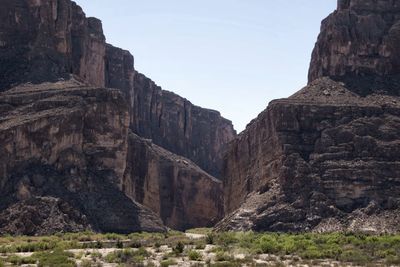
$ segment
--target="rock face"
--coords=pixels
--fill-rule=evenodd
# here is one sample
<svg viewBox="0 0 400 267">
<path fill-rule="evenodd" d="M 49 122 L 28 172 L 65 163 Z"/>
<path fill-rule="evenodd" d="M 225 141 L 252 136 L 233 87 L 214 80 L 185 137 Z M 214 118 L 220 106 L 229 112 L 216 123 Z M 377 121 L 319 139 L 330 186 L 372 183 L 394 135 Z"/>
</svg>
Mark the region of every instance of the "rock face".
<svg viewBox="0 0 400 267">
<path fill-rule="evenodd" d="M 16 203 L 29 200 L 36 197 L 49 196 L 61 199 L 86 216 L 92 228 L 99 231 L 126 233 L 136 231 L 163 231 L 164 227 L 158 217 L 139 204 L 129 199 L 121 190 L 128 149 L 129 114 L 123 95 L 117 90 L 87 87 L 78 82 L 71 80 L 69 82 L 45 83 L 38 85 L 25 85 L 14 88 L 0 95 L 1 118 L 0 123 L 0 171 L 1 175 L 0 188 L 2 199 L 0 210 L 4 210 Z"/>
<path fill-rule="evenodd" d="M 322 22 L 321 33 L 313 53 L 309 73 L 309 82 L 326 75 L 337 81 L 345 82 L 349 88 L 359 94 L 364 95 L 374 92 L 382 92 L 399 95 L 400 81 L 400 1 L 372 0 L 340 0 L 338 4 L 338 9 Z"/>
<path fill-rule="evenodd" d="M 188 158 L 194 162 L 206 171 L 219 178 L 222 165 L 222 152 L 226 144 L 234 138 L 236 134 L 232 126 L 231 122 L 221 117 L 219 112 L 198 107 L 194 105 L 187 100 L 171 92 L 163 90 L 152 81 L 140 73 L 136 73 L 134 84 L 134 116 L 132 128 L 134 132 L 143 137 L 152 139 L 154 143 L 175 153 Z"/>
<path fill-rule="evenodd" d="M 129 137 L 128 168 L 127 166 L 123 187 L 124 192 L 128 196 L 159 214 L 165 224 L 173 229 L 184 230 L 199 227 L 212 226 L 222 218 L 223 214 L 223 198 L 222 182 L 211 176 L 201 169 L 188 159 L 176 155 L 132 133 Z"/>
<path fill-rule="evenodd" d="M 201 169 L 216 176 L 220 176 L 222 161 L 222 150 L 236 135 L 231 122 L 221 117 L 218 112 L 195 106 L 185 99 L 162 89 L 149 79 L 135 70 L 133 57 L 129 52 L 106 43 L 100 20 L 86 17 L 82 9 L 70 0 L 2 0 L 0 14 L 0 140 L 0 191 L 6 199 L 0 205 L 0 211 L 20 211 L 30 200 L 50 196 L 66 203 L 79 213 L 85 215 L 91 228 L 95 230 L 118 232 L 141 231 L 161 231 L 165 229 L 156 212 L 168 226 L 183 229 L 194 226 L 211 226 L 223 213 L 221 183 Z M 53 206 L 40 200 L 37 205 Z M 152 139 L 153 145 L 141 138 Z M 3 229 L 13 229 L 11 223 Z M 149 199 L 157 199 L 158 203 L 153 203 Z M 147 158 L 139 158 L 141 152 Z M 153 213 L 139 203 L 146 205 Z"/>
<path fill-rule="evenodd" d="M 91 228 L 87 218 L 78 211 L 73 209 L 69 204 L 59 199 L 50 197 L 39 197 L 35 198 L 32 198 L 13 205 L 0 213 L 0 234 L 27 235 L 50 235 L 62 232 L 79 232 L 87 230 L 91 230 Z"/>
<path fill-rule="evenodd" d="M 306 231 L 340 231 L 399 232 L 398 215 L 400 204 L 400 100 L 397 89 L 398 61 L 397 55 L 400 51 L 395 41 L 400 35 L 396 32 L 397 22 L 400 15 L 400 1 L 365 1 L 349 0 L 338 2 L 338 9 L 322 23 L 322 30 L 313 53 L 308 86 L 289 98 L 272 101 L 266 110 L 256 119 L 231 144 L 225 157 L 224 170 L 225 211 L 229 214 L 216 227 L 221 230 Z"/>
<path fill-rule="evenodd" d="M 395 215 L 400 204 L 400 145 L 400 101 L 399 97 L 381 96 L 360 97 L 341 85 L 327 78 L 322 78 L 315 81 L 292 97 L 271 102 L 269 106 L 231 145 L 225 164 L 225 210 L 232 213 L 219 225 L 219 229 L 230 229 L 274 231 L 305 231 L 315 229 L 332 229 L 340 226 L 344 230 L 349 230 L 357 223 L 357 229 L 366 230 L 369 222 L 368 217 L 383 211 Z M 384 231 L 394 232 L 400 230 L 397 223 L 386 222 L 387 228 L 369 229 L 377 232 Z M 326 219 L 336 218 L 334 222 L 326 223 Z M 356 220 L 360 215 L 364 220 Z M 396 217 L 389 216 L 388 221 Z M 382 224 L 386 220 L 382 217 Z"/>
<path fill-rule="evenodd" d="M 14 84 L 24 82 L 34 82 L 53 81 L 60 77 L 68 77 L 70 73 L 79 76 L 83 81 L 96 86 L 104 86 L 104 74 L 105 38 L 103 34 L 100 21 L 93 18 L 86 18 L 81 8 L 69 0 L 3 0 L 1 4 L 0 17 L 0 91 L 9 88 Z"/>
</svg>

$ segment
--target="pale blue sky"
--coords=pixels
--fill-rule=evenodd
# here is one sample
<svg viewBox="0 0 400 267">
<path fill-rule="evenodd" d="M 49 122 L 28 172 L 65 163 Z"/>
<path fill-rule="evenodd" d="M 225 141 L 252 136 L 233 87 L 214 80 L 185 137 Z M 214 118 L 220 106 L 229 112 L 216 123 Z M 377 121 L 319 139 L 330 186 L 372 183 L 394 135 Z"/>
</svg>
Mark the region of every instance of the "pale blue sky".
<svg viewBox="0 0 400 267">
<path fill-rule="evenodd" d="M 95 16 L 102 20 L 107 42 L 131 51 L 135 58 L 135 68 L 149 77 L 164 89 L 172 91 L 188 99 L 194 104 L 220 111 L 224 117 L 232 120 L 238 132 L 242 131 L 249 122 L 265 109 L 270 100 L 289 96 L 307 83 L 307 73 L 312 49 L 317 38 L 321 20 L 335 9 L 337 0 L 113 0 L 76 0 L 83 7 L 87 16 Z"/>
</svg>

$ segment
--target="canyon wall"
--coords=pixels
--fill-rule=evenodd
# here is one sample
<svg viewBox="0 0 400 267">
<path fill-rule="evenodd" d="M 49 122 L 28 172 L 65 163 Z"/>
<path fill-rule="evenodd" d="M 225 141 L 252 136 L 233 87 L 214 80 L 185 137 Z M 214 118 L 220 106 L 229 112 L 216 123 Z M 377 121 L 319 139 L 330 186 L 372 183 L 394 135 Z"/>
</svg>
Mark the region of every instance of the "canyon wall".
<svg viewBox="0 0 400 267">
<path fill-rule="evenodd" d="M 400 153 L 399 144 L 400 100 L 398 96 L 398 54 L 400 50 L 396 41 L 400 34 L 396 29 L 400 16 L 400 1 L 347 0 L 338 2 L 338 9 L 322 22 L 321 32 L 313 52 L 309 75 L 309 85 L 289 98 L 272 101 L 266 110 L 245 129 L 230 145 L 224 160 L 224 188 L 226 217 L 217 225 L 218 230 L 299 231 L 338 231 L 399 232 L 398 215 L 400 207 L 400 175 L 399 171 Z"/>
<path fill-rule="evenodd" d="M 359 94 L 364 95 L 376 92 L 381 92 L 399 95 L 400 51 L 400 1 L 396 0 L 392 1 L 380 0 L 376 1 L 370 0 L 344 0 L 338 2 L 338 9 L 322 22 L 321 31 L 313 53 L 309 71 L 309 82 L 317 78 L 327 76 L 337 81 L 345 82 L 349 88 Z"/>
<path fill-rule="evenodd" d="M 104 86 L 104 74 L 105 38 L 102 32 L 101 22 L 94 18 L 86 18 L 82 9 L 70 0 L 20 0 L 12 1 L 2 0 L 1 5 L 0 16 L 1 20 L 0 27 L 0 90 L 4 90 L 16 84 L 23 82 L 30 82 L 39 83 L 45 81 L 55 81 L 61 77 L 68 78 L 69 74 L 74 74 L 80 77 L 83 81 L 96 86 Z"/>
<path fill-rule="evenodd" d="M 150 141 L 131 133 L 129 137 L 128 167 L 127 167 L 123 186 L 123 190 L 127 196 L 151 209 L 158 214 L 166 225 L 174 229 L 183 230 L 201 227 L 211 227 L 221 219 L 223 215 L 223 198 L 222 182 L 211 176 L 204 171 L 188 159 L 172 153 L 154 144 Z"/>
<path fill-rule="evenodd" d="M 139 204 L 131 200 L 120 190 L 125 169 L 128 146 L 129 113 L 123 95 L 117 90 L 88 87 L 76 81 L 71 80 L 67 82 L 32 84 L 16 87 L 0 95 L 1 118 L 0 123 L 0 174 L 0 190 L 2 197 L 0 210 L 22 211 L 18 203 L 33 205 L 31 200 L 46 197 L 55 198 L 71 207 L 66 209 L 74 213 L 83 214 L 91 228 L 98 231 L 127 233 L 135 231 L 165 231 L 163 225 L 157 216 Z M 34 205 L 53 205 L 54 201 L 33 201 Z M 10 229 L 9 222 L 3 219 L 0 229 Z M 27 225 L 38 222 L 34 217 Z M 40 232 L 47 229 L 36 229 Z M 48 232 L 53 232 L 51 227 Z"/>
<path fill-rule="evenodd" d="M 152 139 L 154 143 L 175 153 L 186 157 L 214 176 L 219 177 L 222 164 L 222 153 L 225 145 L 235 137 L 236 133 L 233 128 L 231 121 L 221 117 L 220 113 L 216 111 L 202 108 L 194 105 L 187 100 L 171 92 L 163 90 L 151 80 L 136 71 L 134 85 L 134 116 L 132 128 L 134 132 L 143 137 Z"/>
<path fill-rule="evenodd" d="M 0 207 L 6 220 L 1 221 L 0 232 L 19 228 L 10 222 L 13 213 L 22 211 L 25 204 L 34 210 L 44 206 L 56 208 L 58 216 L 66 211 L 65 217 L 77 218 L 76 229 L 91 229 L 104 231 L 123 232 L 142 230 L 164 231 L 160 217 L 167 226 L 183 229 L 194 226 L 211 226 L 223 215 L 222 184 L 211 175 L 219 176 L 221 172 L 222 156 L 221 151 L 236 135 L 231 122 L 221 117 L 219 112 L 198 107 L 178 95 L 163 90 L 152 81 L 135 70 L 133 57 L 129 52 L 106 43 L 100 19 L 86 17 L 81 8 L 71 0 L 2 0 L 0 14 L 0 89 L 2 102 L 0 108 L 2 142 L 0 172 L 1 193 L 7 198 Z M 42 222 L 37 225 L 24 228 L 26 233 L 40 230 L 41 225 L 49 225 L 43 217 Z M 151 186 L 161 186 L 157 191 L 149 191 Z M 57 229 L 64 229 L 65 223 L 60 222 Z M 143 151 L 148 158 L 137 158 Z M 152 203 L 149 199 L 158 199 L 159 203 Z M 30 215 L 20 217 L 30 220 Z M 165 186 L 169 180 L 175 183 Z M 153 213 L 142 205 L 152 209 Z M 56 229 L 47 229 L 49 233 Z"/>
</svg>

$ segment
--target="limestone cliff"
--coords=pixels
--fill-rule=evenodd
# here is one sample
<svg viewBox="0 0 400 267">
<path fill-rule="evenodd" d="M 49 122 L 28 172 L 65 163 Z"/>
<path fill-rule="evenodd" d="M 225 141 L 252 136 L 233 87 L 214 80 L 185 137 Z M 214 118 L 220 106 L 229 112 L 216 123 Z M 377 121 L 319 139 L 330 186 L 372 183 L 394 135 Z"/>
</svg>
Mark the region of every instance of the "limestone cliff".
<svg viewBox="0 0 400 267">
<path fill-rule="evenodd" d="M 154 143 L 175 153 L 188 158 L 194 162 L 206 171 L 219 178 L 222 164 L 222 152 L 226 144 L 234 138 L 236 134 L 234 130 L 231 122 L 221 116 L 219 112 L 212 110 L 202 108 L 194 105 L 187 100 L 171 92 L 163 90 L 151 80 L 143 75 L 136 72 L 134 84 L 134 116 L 132 128 L 134 132 L 143 137 L 152 139 Z"/>
<path fill-rule="evenodd" d="M 321 32 L 312 55 L 309 73 L 309 81 L 311 82 L 319 77 L 328 76 L 337 81 L 345 82 L 348 88 L 359 94 L 364 95 L 375 92 L 382 92 L 399 95 L 400 79 L 400 1 L 374 0 L 339 0 L 338 9 L 322 22 Z"/>
<path fill-rule="evenodd" d="M 0 191 L 6 198 L 0 205 L 0 210 L 9 221 L 16 217 L 15 212 L 22 212 L 24 205 L 31 205 L 32 211 L 38 207 L 57 208 L 56 202 L 45 200 L 48 196 L 70 206 L 72 210 L 87 217 L 88 225 L 76 223 L 76 229 L 90 227 L 95 230 L 121 232 L 141 230 L 160 231 L 164 229 L 158 217 L 138 203 L 142 203 L 159 215 L 167 225 L 181 229 L 194 226 L 209 226 L 222 216 L 223 210 L 222 204 L 221 183 L 200 168 L 218 177 L 221 170 L 222 156 L 221 152 L 229 141 L 236 135 L 231 122 L 221 117 L 218 112 L 198 107 L 181 97 L 163 90 L 149 79 L 134 69 L 134 58 L 129 52 L 106 43 L 100 20 L 86 17 L 81 8 L 71 0 L 0 0 L 0 99 Z M 139 186 L 151 182 L 162 185 L 168 181 L 176 181 L 169 187 L 154 191 Z M 0 229 L 16 230 L 15 225 L 3 219 Z M 49 225 L 45 219 L 42 223 L 26 228 L 26 232 L 39 231 L 40 225 Z M 138 158 L 138 151 L 144 151 L 149 158 Z M 21 213 L 21 217 L 30 220 L 30 213 Z M 151 139 L 155 145 L 150 145 L 142 138 Z M 149 175 L 142 175 L 141 169 L 148 169 Z M 66 229 L 61 222 L 55 229 Z M 159 203 L 151 203 L 147 199 L 158 199 Z M 129 135 L 130 130 L 140 136 Z M 59 210 L 56 217 L 65 211 Z M 190 162 L 188 166 L 179 162 Z"/>
<path fill-rule="evenodd" d="M 71 80 L 67 82 L 44 83 L 37 85 L 28 84 L 19 86 L 0 94 L 0 109 L 2 115 L 0 121 L 0 192 L 3 197 L 0 206 L 1 211 L 16 203 L 27 201 L 33 198 L 50 196 L 61 199 L 86 216 L 92 228 L 100 231 L 128 233 L 134 231 L 164 231 L 163 225 L 156 215 L 124 195 L 121 191 L 123 175 L 125 170 L 128 145 L 129 114 L 123 95 L 117 90 L 88 87 L 78 82 Z"/>
<path fill-rule="evenodd" d="M 399 232 L 398 213 L 400 209 L 400 131 L 400 100 L 398 96 L 398 54 L 400 50 L 396 41 L 400 34 L 396 29 L 400 15 L 400 1 L 346 0 L 338 2 L 338 9 L 323 22 L 321 32 L 314 50 L 310 68 L 309 85 L 289 98 L 272 101 L 266 110 L 257 117 L 231 144 L 225 157 L 224 170 L 225 209 L 228 214 L 216 229 L 278 231 L 353 231 L 376 232 Z"/>
<path fill-rule="evenodd" d="M 86 18 L 81 8 L 70 0 L 2 0 L 0 12 L 0 91 L 22 82 L 33 82 L 54 81 L 61 77 L 68 77 L 70 73 L 79 76 L 83 81 L 96 86 L 104 86 L 104 74 L 105 38 L 102 32 L 101 22 L 94 18 Z"/>
<path fill-rule="evenodd" d="M 123 185 L 123 190 L 127 196 L 149 208 L 158 214 L 166 225 L 174 229 L 183 230 L 201 227 L 211 227 L 223 217 L 223 198 L 222 182 L 211 176 L 186 158 L 176 155 L 154 144 L 149 140 L 143 139 L 132 133 L 129 136 L 128 164 Z"/>
</svg>

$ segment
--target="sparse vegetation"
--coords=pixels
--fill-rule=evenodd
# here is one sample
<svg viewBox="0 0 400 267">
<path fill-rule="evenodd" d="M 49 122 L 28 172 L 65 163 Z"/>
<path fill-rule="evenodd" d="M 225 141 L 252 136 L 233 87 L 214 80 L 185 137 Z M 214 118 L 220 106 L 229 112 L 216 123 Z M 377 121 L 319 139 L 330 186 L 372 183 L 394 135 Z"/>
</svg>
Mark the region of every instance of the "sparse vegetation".
<svg viewBox="0 0 400 267">
<path fill-rule="evenodd" d="M 187 237 L 184 233 L 172 231 L 165 234 L 153 233 L 136 233 L 128 235 L 108 234 L 98 234 L 89 232 L 70 234 L 60 234 L 44 237 L 12 237 L 8 236 L 0 237 L 0 267 L 12 265 L 16 266 L 24 264 L 38 264 L 38 266 L 77 266 L 77 262 L 82 266 L 100 266 L 106 262 L 124 265 L 150 265 L 156 262 L 162 262 L 162 266 L 169 266 L 184 259 L 212 266 L 239 266 L 245 263 L 252 265 L 256 259 L 267 262 L 272 266 L 281 264 L 283 260 L 295 263 L 317 263 L 329 261 L 349 262 L 359 265 L 367 265 L 376 262 L 389 265 L 400 265 L 400 235 L 385 235 L 375 236 L 371 235 L 335 233 L 329 234 L 291 234 L 239 232 L 214 233 L 206 229 L 197 229 L 191 233 L 201 235 L 195 239 Z M 110 253 L 105 253 L 105 248 L 112 249 Z M 272 255 L 276 258 L 269 258 L 264 255 Z M 26 252 L 34 253 L 30 256 L 26 256 Z M 237 258 L 237 253 L 243 256 Z"/>
<path fill-rule="evenodd" d="M 202 256 L 198 251 L 194 250 L 190 250 L 188 253 L 188 256 L 190 260 L 195 261 L 200 261 L 202 260 Z"/>
</svg>

